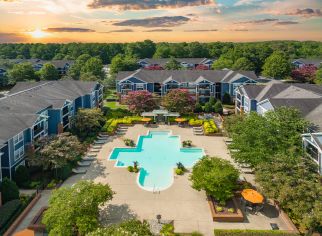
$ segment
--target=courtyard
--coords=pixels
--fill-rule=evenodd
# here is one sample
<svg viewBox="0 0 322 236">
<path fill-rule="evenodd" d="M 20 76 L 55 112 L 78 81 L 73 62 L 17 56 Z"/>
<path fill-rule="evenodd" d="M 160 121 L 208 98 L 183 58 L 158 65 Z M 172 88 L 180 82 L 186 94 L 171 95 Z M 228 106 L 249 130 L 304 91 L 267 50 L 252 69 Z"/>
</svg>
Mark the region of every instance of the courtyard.
<svg viewBox="0 0 322 236">
<path fill-rule="evenodd" d="M 137 174 L 128 172 L 127 168 L 118 168 L 114 167 L 115 161 L 108 160 L 108 156 L 112 151 L 114 147 L 125 147 L 123 138 L 128 138 L 136 140 L 139 135 L 145 134 L 150 130 L 172 130 L 173 135 L 180 135 L 182 140 L 191 140 L 194 146 L 203 148 L 206 154 L 212 156 L 216 156 L 227 160 L 232 161 L 225 143 L 223 137 L 194 136 L 191 128 L 183 128 L 175 125 L 171 126 L 160 125 L 154 128 L 148 127 L 141 125 L 136 125 L 129 128 L 124 136 L 111 136 L 108 141 L 102 148 L 97 157 L 84 175 L 75 175 L 65 181 L 64 185 L 68 185 L 76 183 L 79 179 L 94 180 L 95 182 L 108 183 L 115 193 L 113 200 L 106 205 L 101 211 L 101 222 L 106 225 L 135 217 L 142 220 L 148 220 L 155 219 L 156 215 L 160 214 L 164 220 L 174 220 L 175 232 L 186 233 L 198 231 L 206 235 L 213 235 L 213 229 L 271 229 L 270 223 L 276 223 L 281 230 L 289 230 L 288 226 L 273 207 L 268 207 L 261 213 L 254 215 L 247 213 L 247 219 L 242 223 L 221 223 L 212 221 L 210 209 L 204 191 L 199 192 L 193 189 L 189 180 L 189 173 L 186 173 L 182 176 L 175 176 L 174 182 L 172 186 L 164 191 L 156 192 L 145 191 L 137 185 Z M 251 175 L 243 175 L 248 181 L 254 183 Z"/>
</svg>

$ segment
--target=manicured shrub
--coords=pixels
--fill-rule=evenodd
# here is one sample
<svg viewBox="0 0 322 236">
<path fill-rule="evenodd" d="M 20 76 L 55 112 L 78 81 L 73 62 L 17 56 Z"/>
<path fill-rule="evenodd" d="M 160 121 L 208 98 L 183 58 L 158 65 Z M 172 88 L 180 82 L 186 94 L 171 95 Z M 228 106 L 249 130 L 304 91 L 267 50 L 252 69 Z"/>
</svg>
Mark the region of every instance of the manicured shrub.
<svg viewBox="0 0 322 236">
<path fill-rule="evenodd" d="M 128 166 L 127 168 L 129 172 L 134 172 L 134 170 L 133 166 Z"/>
<path fill-rule="evenodd" d="M 185 172 L 181 169 L 177 168 L 176 169 L 175 171 L 177 175 L 183 175 L 184 173 Z"/>
<path fill-rule="evenodd" d="M 221 102 L 219 101 L 217 101 L 214 106 L 214 112 L 221 114 L 223 113 L 223 107 Z"/>
<path fill-rule="evenodd" d="M 191 147 L 192 145 L 192 141 L 190 140 L 186 140 L 182 142 L 182 146 L 185 147 Z"/>
<path fill-rule="evenodd" d="M 15 200 L 13 200 L 6 203 L 2 206 L 0 208 L 0 234 L 4 233 L 2 231 L 2 230 L 6 230 L 8 228 L 9 224 L 12 220 L 12 219 L 21 208 L 22 206 L 21 202 L 17 199 Z"/>
<path fill-rule="evenodd" d="M 161 236 L 172 236 L 176 235 L 174 233 L 174 226 L 171 224 L 164 224 L 162 227 L 161 231 L 160 232 Z"/>
<path fill-rule="evenodd" d="M 203 120 L 195 119 L 190 119 L 189 121 L 189 125 L 192 126 L 201 126 L 202 125 L 204 121 Z"/>
<path fill-rule="evenodd" d="M 214 121 L 212 120 L 208 120 L 204 122 L 203 127 L 204 131 L 206 135 L 216 133 L 218 132 L 218 129 Z"/>
<path fill-rule="evenodd" d="M 124 139 L 124 142 L 126 146 L 134 147 L 135 146 L 135 142 L 131 139 Z"/>
<path fill-rule="evenodd" d="M 211 105 L 215 105 L 215 104 L 217 101 L 214 97 L 210 97 L 209 102 Z"/>
<path fill-rule="evenodd" d="M 231 97 L 229 93 L 225 93 L 222 100 L 223 104 L 231 104 L 232 100 L 231 101 Z"/>
<path fill-rule="evenodd" d="M 209 102 L 207 102 L 204 107 L 204 111 L 207 113 L 215 112 L 214 111 L 214 105 L 213 105 Z"/>
<path fill-rule="evenodd" d="M 223 204 L 229 199 L 234 196 L 234 191 L 237 186 L 237 182 L 239 175 L 238 170 L 228 161 L 221 159 L 221 158 L 205 156 L 194 165 L 190 179 L 192 182 L 192 187 L 198 191 L 203 190 L 209 195 L 213 197 L 216 200 Z"/>
<path fill-rule="evenodd" d="M 19 187 L 23 187 L 27 186 L 30 182 L 30 177 L 28 168 L 25 166 L 22 165 L 18 167 L 15 172 L 14 179 L 16 183 Z"/>
<path fill-rule="evenodd" d="M 195 113 L 199 113 L 203 112 L 203 108 L 201 104 L 199 103 L 200 102 L 196 103 L 194 110 Z"/>
<path fill-rule="evenodd" d="M 281 231 L 265 230 L 231 230 L 215 229 L 214 232 L 215 236 L 272 236 L 270 235 L 279 236 L 295 236 L 300 234 L 298 234 L 285 232 Z"/>
<path fill-rule="evenodd" d="M 19 190 L 16 184 L 16 183 L 5 177 L 2 182 L 1 187 L 2 199 L 3 203 L 5 203 L 12 200 L 19 199 Z"/>
<path fill-rule="evenodd" d="M 70 164 L 67 164 L 61 168 L 57 169 L 57 171 L 53 170 L 56 172 L 56 178 L 60 180 L 65 180 L 70 176 L 72 172 L 72 168 Z"/>
</svg>

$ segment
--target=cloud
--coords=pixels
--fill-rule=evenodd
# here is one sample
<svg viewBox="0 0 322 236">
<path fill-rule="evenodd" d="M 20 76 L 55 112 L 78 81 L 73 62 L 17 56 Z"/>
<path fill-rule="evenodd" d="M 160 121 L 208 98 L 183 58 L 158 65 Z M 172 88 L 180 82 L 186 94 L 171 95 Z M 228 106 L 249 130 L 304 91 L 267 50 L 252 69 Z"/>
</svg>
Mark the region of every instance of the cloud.
<svg viewBox="0 0 322 236">
<path fill-rule="evenodd" d="M 28 39 L 24 36 L 19 34 L 13 33 L 8 33 L 0 32 L 0 43 L 13 43 L 24 42 Z"/>
<path fill-rule="evenodd" d="M 102 8 L 112 8 L 120 10 L 143 10 L 147 9 L 170 8 L 179 8 L 187 6 L 196 6 L 209 5 L 213 5 L 215 4 L 213 0 L 93 0 L 92 2 L 88 4 L 88 7 L 91 8 L 95 9 Z"/>
<path fill-rule="evenodd" d="M 181 25 L 187 23 L 191 19 L 183 16 L 165 16 L 163 17 L 155 17 L 140 19 L 134 19 L 121 21 L 113 24 L 114 25 L 118 26 L 122 26 L 147 27 L 147 28 L 152 27 L 172 27 Z"/>
<path fill-rule="evenodd" d="M 216 29 L 196 29 L 192 30 L 186 30 L 183 32 L 215 32 L 219 30 Z"/>
<path fill-rule="evenodd" d="M 118 33 L 131 32 L 135 32 L 131 29 L 121 29 L 119 30 L 113 30 L 105 32 L 99 32 L 102 33 Z"/>
<path fill-rule="evenodd" d="M 147 30 L 143 32 L 171 32 L 174 30 L 170 29 L 153 29 L 151 30 Z"/>
<path fill-rule="evenodd" d="M 247 21 L 235 22 L 235 24 L 265 24 L 275 22 L 279 21 L 277 20 L 279 19 L 271 18 L 267 18 L 265 19 L 255 20 Z"/>
<path fill-rule="evenodd" d="M 233 5 L 236 6 L 251 5 L 259 1 L 257 0 L 240 0 L 238 1 Z"/>
<path fill-rule="evenodd" d="M 54 28 L 48 28 L 43 31 L 50 32 L 54 32 L 52 33 L 59 32 L 95 32 L 95 30 L 85 28 L 81 28 L 67 27 L 58 27 Z"/>
<path fill-rule="evenodd" d="M 322 17 L 322 13 L 320 9 L 304 8 L 306 9 L 297 9 L 294 11 L 292 11 L 285 14 L 290 15 L 305 17 L 305 18 L 316 17 Z"/>
<path fill-rule="evenodd" d="M 299 24 L 299 22 L 295 21 L 278 21 L 280 22 L 276 22 L 275 25 L 292 25 Z"/>
</svg>

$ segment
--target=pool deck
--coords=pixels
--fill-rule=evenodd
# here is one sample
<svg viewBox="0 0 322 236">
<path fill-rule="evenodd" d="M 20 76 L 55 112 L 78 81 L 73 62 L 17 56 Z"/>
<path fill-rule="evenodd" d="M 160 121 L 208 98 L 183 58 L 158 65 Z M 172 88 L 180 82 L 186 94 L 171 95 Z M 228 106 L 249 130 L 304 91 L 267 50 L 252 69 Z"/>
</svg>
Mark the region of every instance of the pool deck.
<svg viewBox="0 0 322 236">
<path fill-rule="evenodd" d="M 109 202 L 101 210 L 101 222 L 106 225 L 111 223 L 115 223 L 125 219 L 136 217 L 140 219 L 155 219 L 157 214 L 161 214 L 163 220 L 174 220 L 175 232 L 186 233 L 198 231 L 207 236 L 213 235 L 213 229 L 270 229 L 270 223 L 277 223 L 280 229 L 288 229 L 284 221 L 273 211 L 268 212 L 268 214 L 248 215 L 244 223 L 221 223 L 212 221 L 210 209 L 204 191 L 199 192 L 193 189 L 189 180 L 189 172 L 182 176 L 175 177 L 173 185 L 169 188 L 159 193 L 155 193 L 143 190 L 136 183 L 137 174 L 128 172 L 126 168 L 118 168 L 114 167 L 115 161 L 109 161 L 108 158 L 114 147 L 125 147 L 123 138 L 129 138 L 136 141 L 139 135 L 144 135 L 150 130 L 172 130 L 173 134 L 181 136 L 181 141 L 186 140 L 192 140 L 193 145 L 204 149 L 206 154 L 219 157 L 233 162 L 222 137 L 194 136 L 191 128 L 183 128 L 176 126 L 163 126 L 161 125 L 157 128 L 148 128 L 141 125 L 136 125 L 129 128 L 125 135 L 121 137 L 109 137 L 109 141 L 105 144 L 99 153 L 97 158 L 87 170 L 86 174 L 75 175 L 69 178 L 64 182 L 63 186 L 71 185 L 82 179 L 109 184 L 115 193 L 113 200 Z M 34 207 L 27 217 L 20 225 L 17 230 L 25 228 L 36 213 L 36 208 Z M 44 194 L 41 199 L 38 205 L 45 205 L 48 200 L 49 194 Z M 253 177 L 250 175 L 245 175 L 248 181 L 253 182 Z"/>
<path fill-rule="evenodd" d="M 112 137 L 108 143 L 104 145 L 98 156 L 98 161 L 90 168 L 85 176 L 85 179 L 92 179 L 97 182 L 108 183 L 116 193 L 113 199 L 102 211 L 102 221 L 106 224 L 117 222 L 123 219 L 134 217 L 141 219 L 155 219 L 157 214 L 161 214 L 162 219 L 170 220 L 174 220 L 175 230 L 181 233 L 198 231 L 206 235 L 213 235 L 213 228 L 234 229 L 270 229 L 270 223 L 277 223 L 281 229 L 287 229 L 286 225 L 282 219 L 272 213 L 266 216 L 262 214 L 254 215 L 249 214 L 246 221 L 242 223 L 225 223 L 213 222 L 211 218 L 211 214 L 205 193 L 203 191 L 199 192 L 191 188 L 191 184 L 188 179 L 189 173 L 175 178 L 173 185 L 169 188 L 159 193 L 155 193 L 143 190 L 136 183 L 137 174 L 130 173 L 124 168 L 114 168 L 115 161 L 109 161 L 107 158 L 114 147 L 125 147 L 122 138 L 129 138 L 136 141 L 138 136 L 146 134 L 150 130 L 172 130 L 173 134 L 181 136 L 181 141 L 186 140 L 192 140 L 193 145 L 204 149 L 206 154 L 212 156 L 216 156 L 233 162 L 230 156 L 222 137 L 194 136 L 191 128 L 183 128 L 176 126 L 163 126 L 161 125 L 157 128 L 145 127 L 142 125 L 136 125 L 129 128 L 127 132 L 123 137 Z M 252 176 L 245 176 L 249 181 L 253 182 Z"/>
</svg>

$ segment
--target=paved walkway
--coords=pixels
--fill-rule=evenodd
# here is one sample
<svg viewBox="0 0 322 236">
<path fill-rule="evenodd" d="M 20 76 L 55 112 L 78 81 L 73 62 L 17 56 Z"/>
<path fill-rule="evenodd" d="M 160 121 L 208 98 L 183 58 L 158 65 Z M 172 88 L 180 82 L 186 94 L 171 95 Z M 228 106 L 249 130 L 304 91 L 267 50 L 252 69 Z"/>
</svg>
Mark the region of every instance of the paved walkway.
<svg viewBox="0 0 322 236">
<path fill-rule="evenodd" d="M 98 155 L 98 159 L 94 161 L 88 169 L 87 173 L 83 175 L 75 175 L 71 177 L 64 182 L 63 186 L 71 185 L 82 179 L 88 179 L 103 183 L 108 183 L 116 193 L 112 201 L 108 203 L 101 210 L 101 222 L 106 225 L 130 218 L 136 217 L 140 219 L 155 219 L 157 214 L 162 214 L 162 219 L 169 220 L 174 220 L 174 223 L 176 232 L 187 233 L 194 231 L 198 231 L 207 236 L 213 235 L 213 228 L 232 229 L 270 229 L 270 223 L 277 223 L 281 229 L 287 229 L 285 224 L 279 216 L 270 211 L 266 214 L 248 215 L 244 223 L 221 223 L 212 221 L 209 206 L 206 200 L 206 196 L 203 191 L 199 192 L 191 188 L 191 182 L 188 180 L 189 174 L 187 173 L 183 176 L 176 177 L 172 186 L 158 194 L 143 190 L 139 188 L 136 182 L 137 174 L 131 173 L 124 168 L 114 168 L 115 161 L 106 160 L 114 147 L 123 147 L 124 143 L 121 137 L 110 137 L 108 143 L 104 145 L 102 149 Z M 208 155 L 215 156 L 231 161 L 233 163 L 222 137 L 194 136 L 191 128 L 181 128 L 177 126 L 160 126 L 157 128 L 147 128 L 142 125 L 136 125 L 129 128 L 124 138 L 130 138 L 136 141 L 139 135 L 145 134 L 150 130 L 172 130 L 173 134 L 180 135 L 182 140 L 191 140 L 195 146 L 203 148 Z M 19 230 L 25 228 L 33 217 L 41 207 L 47 204 L 50 191 L 47 192 L 41 198 L 19 227 Z M 253 182 L 253 175 L 245 175 L 248 181 Z"/>
</svg>

